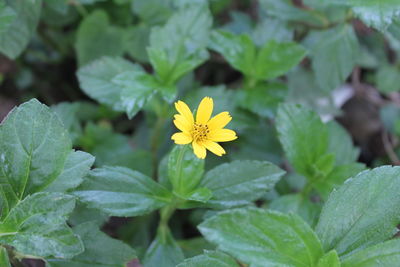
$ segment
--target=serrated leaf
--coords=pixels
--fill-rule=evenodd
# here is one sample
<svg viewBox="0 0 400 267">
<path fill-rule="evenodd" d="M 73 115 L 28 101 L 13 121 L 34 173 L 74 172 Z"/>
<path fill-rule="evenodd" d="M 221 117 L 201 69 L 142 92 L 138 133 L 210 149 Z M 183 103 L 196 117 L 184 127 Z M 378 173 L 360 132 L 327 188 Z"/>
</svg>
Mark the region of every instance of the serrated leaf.
<svg viewBox="0 0 400 267">
<path fill-rule="evenodd" d="M 86 203 L 89 207 L 96 208 L 110 215 L 117 216 L 135 216 L 147 214 L 154 210 L 161 208 L 170 202 L 171 194 L 165 188 L 148 177 L 136 171 L 122 167 L 103 167 L 91 171 L 83 183 L 75 193 L 82 202 Z"/>
<path fill-rule="evenodd" d="M 294 31 L 288 28 L 288 26 L 279 19 L 269 18 L 265 18 L 259 23 L 258 23 L 252 33 L 252 38 L 254 42 L 257 46 L 261 46 L 271 40 L 274 40 L 279 43 L 287 43 L 293 40 Z"/>
<path fill-rule="evenodd" d="M 173 84 L 185 74 L 197 67 L 208 58 L 208 51 L 205 49 L 208 42 L 208 37 L 212 22 L 212 17 L 206 5 L 194 5 L 184 8 L 180 8 L 167 22 L 165 26 L 153 28 L 150 37 L 150 45 L 147 50 L 151 63 L 155 70 L 162 84 L 167 85 Z"/>
<path fill-rule="evenodd" d="M 398 230 L 396 226 L 400 223 L 400 213 L 397 208 L 400 204 L 400 181 L 398 178 L 400 174 L 400 167 L 393 167 L 385 166 L 368 171 L 362 172 L 353 178 L 349 179 L 337 190 L 332 192 L 323 208 L 316 230 L 323 244 L 325 250 L 335 249 L 339 255 L 344 255 L 390 239 Z"/>
<path fill-rule="evenodd" d="M 351 136 L 349 134 L 341 125 L 334 121 L 330 121 L 330 122 L 326 124 L 328 128 L 329 136 L 329 140 L 328 151 L 336 155 L 336 164 L 340 165 L 343 164 L 350 164 L 355 162 L 358 158 L 360 151 L 357 147 L 354 146 Z"/>
<path fill-rule="evenodd" d="M 117 57 L 122 55 L 125 49 L 125 37 L 124 33 L 121 29 L 110 25 L 107 13 L 101 10 L 96 10 L 82 20 L 77 32 L 77 38 L 75 46 L 77 54 L 79 65 L 82 66 L 102 57 L 105 56 Z"/>
<path fill-rule="evenodd" d="M 174 267 L 185 259 L 182 251 L 176 242 L 168 229 L 164 229 L 160 231 L 160 229 L 155 239 L 147 250 L 143 260 L 143 267 L 161 267 L 159 266 L 168 267 Z"/>
<path fill-rule="evenodd" d="M 188 146 L 178 145 L 174 147 L 169 156 L 168 163 L 168 174 L 169 180 L 173 187 L 174 192 L 180 196 L 185 197 L 189 195 L 199 184 L 204 172 L 204 160 L 197 158 Z"/>
<path fill-rule="evenodd" d="M 321 204 L 311 202 L 308 198 L 300 194 L 289 194 L 278 197 L 278 198 L 273 200 L 268 206 L 269 209 L 276 210 L 285 213 L 293 213 L 298 215 L 304 220 L 312 227 L 316 224 L 318 219 L 321 208 Z"/>
<path fill-rule="evenodd" d="M 66 190 L 78 185 L 90 167 L 94 159 L 89 155 L 82 152 L 73 152 L 71 143 L 68 132 L 64 128 L 61 122 L 56 114 L 47 107 L 34 99 L 21 105 L 10 113 L 0 126 L 0 180 L 2 183 L 4 193 L 8 195 L 6 199 L 7 203 L 7 208 L 2 211 L 4 216 L 13 205 L 27 196 L 36 192 L 42 191 L 50 187 L 59 191 Z M 84 156 L 86 160 L 84 163 L 74 167 L 74 171 L 70 171 L 72 158 L 78 155 Z M 53 188 L 52 183 L 56 183 Z"/>
<path fill-rule="evenodd" d="M 155 77 L 147 73 L 142 70 L 136 69 L 138 70 L 133 70 L 124 72 L 115 76 L 112 80 L 112 82 L 122 88 L 121 95 L 121 103 L 127 114 L 129 118 L 134 117 L 138 111 L 142 109 L 148 101 L 150 101 L 152 97 L 156 91 L 160 86 L 158 82 Z"/>
<path fill-rule="evenodd" d="M 59 193 L 37 193 L 27 197 L 16 205 L 2 221 L 0 224 L 0 243 L 9 245 L 14 247 L 21 253 L 25 255 L 31 255 L 41 257 L 47 257 L 52 256 L 58 258 L 70 258 L 82 252 L 83 248 L 82 244 L 80 240 L 65 223 L 67 216 L 73 209 L 75 205 L 75 201 L 74 197 Z"/>
<path fill-rule="evenodd" d="M 400 259 L 400 239 L 395 239 L 388 241 L 363 249 L 358 251 L 348 256 L 343 257 L 342 262 L 342 267 L 389 267 L 396 266 Z"/>
<path fill-rule="evenodd" d="M 32 35 L 36 28 L 39 20 L 42 4 L 41 0 L 30 1 L 22 0 L 7 0 L 6 4 L 9 8 L 5 12 L 6 20 L 1 22 L 5 22 L 5 26 L 10 23 L 7 28 L 0 31 L 0 52 L 4 54 L 9 58 L 14 59 L 20 55 L 27 46 L 30 40 Z M 10 22 L 10 9 L 17 15 Z"/>
<path fill-rule="evenodd" d="M 123 88 L 113 82 L 113 79 L 120 74 L 130 70 L 134 71 L 141 68 L 124 59 L 116 57 L 103 57 L 78 69 L 77 75 L 81 89 L 88 95 L 102 104 L 108 105 L 117 111 L 126 111 L 121 102 L 121 95 Z"/>
<path fill-rule="evenodd" d="M 226 254 L 218 251 L 205 251 L 204 254 L 200 255 L 187 259 L 183 262 L 177 265 L 176 267 L 204 267 L 208 266 L 219 267 L 239 267 L 238 263 L 232 258 Z"/>
<path fill-rule="evenodd" d="M 276 125 L 280 141 L 287 157 L 298 173 L 299 173 L 311 179 L 322 174 L 317 167 L 317 163 L 321 158 L 326 156 L 328 152 L 328 133 L 327 128 L 316 113 L 306 108 L 299 105 L 285 104 L 280 106 L 278 112 Z"/>
<path fill-rule="evenodd" d="M 73 228 L 75 234 L 79 235 L 83 242 L 85 249 L 83 253 L 76 256 L 70 260 L 47 259 L 47 261 L 51 267 L 90 267 L 94 266 L 99 267 L 120 267 L 136 257 L 135 251 L 128 245 L 120 241 L 110 237 L 98 229 L 98 228 L 93 222 L 86 222 Z"/>
<path fill-rule="evenodd" d="M 319 240 L 309 225 L 296 215 L 292 214 L 287 215 L 282 213 L 253 208 L 242 208 L 219 213 L 206 220 L 198 226 L 201 233 L 210 241 L 217 244 L 218 248 L 236 257 L 241 261 L 255 267 L 280 265 L 285 266 L 315 266 L 318 260 L 323 254 L 322 248 Z"/>
<path fill-rule="evenodd" d="M 305 50 L 300 46 L 294 43 L 279 43 L 274 40 L 271 40 L 264 44 L 258 49 L 249 36 L 245 34 L 237 35 L 229 32 L 219 31 L 214 31 L 211 36 L 210 48 L 223 55 L 230 65 L 243 73 L 247 76 L 257 80 L 262 80 L 275 78 L 284 74 L 300 62 L 305 55 Z"/>
<path fill-rule="evenodd" d="M 199 186 L 207 188 L 212 191 L 212 198 L 208 201 L 207 205 L 216 208 L 224 208 L 247 205 L 261 197 L 267 190 L 271 190 L 285 172 L 273 164 L 265 161 L 234 161 L 230 163 L 225 163 L 218 166 L 207 172 L 201 181 Z"/>
<path fill-rule="evenodd" d="M 395 18 L 398 18 L 400 11 L 399 2 L 396 0 L 334 0 L 329 3 L 335 4 L 339 4 L 351 7 L 356 16 L 360 18 L 367 26 L 373 27 L 381 31 L 385 31 Z"/>
<path fill-rule="evenodd" d="M 240 106 L 249 110 L 263 117 L 274 118 L 279 103 L 283 102 L 287 94 L 288 89 L 286 85 L 278 82 L 272 83 L 263 83 L 258 84 L 250 90 L 243 90 L 238 93 L 238 99 L 240 99 Z"/>
<path fill-rule="evenodd" d="M 312 67 L 316 75 L 316 79 L 319 86 L 323 89 L 327 91 L 335 89 L 341 85 L 349 76 L 357 62 L 360 49 L 356 34 L 355 33 L 352 26 L 345 24 L 346 25 L 341 25 L 326 31 L 314 31 L 309 34 L 306 41 L 306 47 L 308 45 L 312 61 Z"/>
</svg>

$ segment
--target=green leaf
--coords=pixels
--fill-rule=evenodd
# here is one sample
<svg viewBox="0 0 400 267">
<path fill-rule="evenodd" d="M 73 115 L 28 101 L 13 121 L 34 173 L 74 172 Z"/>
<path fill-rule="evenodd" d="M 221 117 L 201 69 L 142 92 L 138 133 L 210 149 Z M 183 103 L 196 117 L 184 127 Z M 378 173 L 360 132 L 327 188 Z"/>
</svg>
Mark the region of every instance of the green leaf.
<svg viewBox="0 0 400 267">
<path fill-rule="evenodd" d="M 120 241 L 110 237 L 98 229 L 96 225 L 91 222 L 86 222 L 73 228 L 75 234 L 79 235 L 83 242 L 85 249 L 83 253 L 76 256 L 70 260 L 48 259 L 47 261 L 51 267 L 90 267 L 94 266 L 99 267 L 121 267 L 136 257 L 135 251 L 131 247 Z"/>
<path fill-rule="evenodd" d="M 9 245 L 14 247 L 21 253 L 25 255 L 31 255 L 41 257 L 47 257 L 52 256 L 58 258 L 70 258 L 84 251 L 80 240 L 65 223 L 68 215 L 73 209 L 75 205 L 75 201 L 74 197 L 59 193 L 37 193 L 27 197 L 16 205 L 2 221 L 0 224 L 0 243 Z"/>
<path fill-rule="evenodd" d="M 174 147 L 169 156 L 168 165 L 168 174 L 169 180 L 173 187 L 174 192 L 178 195 L 185 198 L 189 196 L 198 186 L 203 175 L 204 171 L 204 160 L 197 158 L 188 146 L 178 145 Z"/>
<path fill-rule="evenodd" d="M 164 230 L 158 232 L 156 239 L 152 243 L 146 252 L 146 253 L 142 262 L 143 267 L 161 267 L 159 266 L 168 267 L 174 267 L 185 259 L 182 251 L 176 242 L 168 229 L 161 228 Z"/>
<path fill-rule="evenodd" d="M 285 172 L 273 164 L 264 161 L 234 161 L 230 163 L 225 163 L 218 166 L 207 172 L 201 182 L 199 186 L 207 188 L 212 191 L 212 198 L 208 201 L 207 205 L 216 208 L 224 208 L 247 205 L 261 197 L 267 190 L 271 190 Z"/>
<path fill-rule="evenodd" d="M 363 249 L 358 251 L 348 256 L 343 257 L 342 262 L 342 267 L 387 267 L 396 266 L 400 259 L 400 239 L 395 239 L 388 241 Z"/>
<path fill-rule="evenodd" d="M 176 267 L 203 267 L 207 266 L 220 267 L 239 267 L 238 263 L 232 258 L 224 253 L 217 251 L 209 251 L 205 250 L 204 254 L 196 256 L 192 258 L 187 259 L 183 262 L 177 265 Z"/>
<path fill-rule="evenodd" d="M 331 251 L 324 255 L 318 262 L 317 267 L 341 267 L 341 264 L 338 256 L 336 251 L 335 250 L 331 250 Z"/>
<path fill-rule="evenodd" d="M 138 69 L 124 72 L 116 76 L 112 80 L 112 82 L 122 88 L 121 95 L 121 103 L 125 110 L 129 118 L 131 118 L 135 116 L 137 112 L 141 110 L 152 97 L 155 92 L 160 86 L 158 82 L 155 77 L 143 71 L 143 70 Z"/>
<path fill-rule="evenodd" d="M 396 0 L 334 0 L 329 2 L 333 4 L 339 4 L 348 6 L 352 7 L 354 14 L 364 22 L 368 26 L 373 27 L 381 31 L 385 31 L 392 21 L 397 18 L 400 11 L 399 2 Z"/>
<path fill-rule="evenodd" d="M 164 27 L 153 27 L 150 37 L 150 45 L 148 48 L 148 53 L 150 61 L 162 83 L 167 86 L 173 84 L 185 74 L 194 69 L 205 61 L 208 57 L 208 51 L 205 49 L 208 42 L 208 37 L 212 22 L 212 18 L 207 5 L 195 5 L 184 8 L 180 8 L 168 21 Z"/>
<path fill-rule="evenodd" d="M 78 27 L 75 49 L 76 49 L 79 65 L 82 66 L 104 56 L 108 56 L 115 57 L 120 56 L 123 54 L 125 47 L 125 36 L 123 30 L 116 27 L 111 26 L 109 20 L 107 13 L 101 10 L 96 10 L 85 18 Z"/>
<path fill-rule="evenodd" d="M 4 28 L 0 32 L 0 52 L 4 54 L 9 58 L 14 59 L 20 55 L 27 46 L 38 24 L 42 5 L 42 0 L 29 1 L 25 0 L 13 0 L 11 1 L 7 0 L 6 3 L 7 7 L 2 11 L 5 13 L 0 13 L 0 24 L 4 23 L 0 28 Z M 11 14 L 11 9 L 16 14 Z M 4 0 L 2 0 L 3 4 Z"/>
<path fill-rule="evenodd" d="M 383 93 L 387 94 L 398 91 L 400 90 L 400 80 L 399 78 L 400 72 L 398 68 L 394 66 L 390 65 L 384 65 L 378 69 L 376 76 L 376 81 L 378 90 Z"/>
<path fill-rule="evenodd" d="M 206 220 L 199 226 L 199 230 L 208 240 L 217 244 L 218 248 L 236 257 L 240 260 L 253 266 L 315 266 L 318 260 L 323 254 L 322 248 L 319 240 L 309 225 L 296 215 L 292 214 L 287 215 L 282 213 L 253 208 L 229 210 L 218 214 Z"/>
<path fill-rule="evenodd" d="M 148 0 L 144 1 L 132 1 L 132 9 L 133 13 L 140 17 L 141 21 L 149 25 L 155 25 L 163 23 L 168 19 L 173 12 L 172 5 L 170 0 Z"/>
<path fill-rule="evenodd" d="M 88 174 L 90 169 L 94 162 L 95 158 L 90 154 L 85 152 L 79 151 L 71 151 L 68 156 L 64 164 L 64 169 L 54 182 L 49 185 L 45 190 L 49 192 L 64 192 L 71 189 L 75 188 L 82 183 L 84 177 Z"/>
<path fill-rule="evenodd" d="M 348 132 L 339 124 L 335 121 L 331 121 L 325 125 L 328 127 L 329 139 L 328 151 L 336 155 L 336 163 L 337 165 L 354 163 L 358 158 L 360 151 L 358 148 L 354 147 L 352 139 Z"/>
<path fill-rule="evenodd" d="M 279 211 L 285 213 L 293 213 L 298 215 L 304 220 L 311 226 L 313 227 L 317 222 L 321 208 L 321 205 L 312 202 L 304 196 L 300 194 L 287 194 L 289 195 L 284 195 L 274 200 L 269 204 L 268 208 Z"/>
<path fill-rule="evenodd" d="M 241 90 L 237 98 L 240 99 L 240 106 L 249 110 L 263 117 L 274 118 L 277 108 L 279 103 L 283 102 L 286 96 L 288 89 L 286 85 L 278 82 L 272 83 L 262 83 L 258 84 L 250 90 Z"/>
<path fill-rule="evenodd" d="M 287 43 L 292 41 L 293 37 L 293 30 L 288 28 L 286 24 L 281 21 L 282 20 L 271 18 L 264 18 L 261 22 L 257 24 L 252 34 L 252 38 L 254 42 L 257 46 L 262 46 L 270 40 L 274 40 L 280 43 Z"/>
<path fill-rule="evenodd" d="M 257 48 L 249 36 L 244 34 L 238 35 L 229 32 L 219 31 L 214 31 L 211 36 L 210 48 L 223 55 L 232 67 L 242 72 L 247 76 L 257 80 L 273 79 L 286 73 L 303 59 L 305 55 L 305 50 L 300 46 L 294 43 L 279 43 L 274 40 L 271 40 L 264 44 L 259 48 Z"/>
<path fill-rule="evenodd" d="M 346 25 L 341 25 L 326 31 L 314 31 L 309 34 L 306 41 L 311 54 L 313 71 L 315 72 L 318 85 L 323 89 L 327 91 L 335 89 L 343 83 L 349 76 L 357 62 L 360 49 L 356 34 L 355 33 L 352 26 L 345 24 Z"/>
<path fill-rule="evenodd" d="M 77 75 L 81 89 L 88 95 L 102 104 L 108 105 L 117 111 L 125 111 L 125 107 L 123 107 L 121 99 L 122 87 L 113 82 L 113 79 L 118 75 L 127 71 L 134 71 L 140 69 L 140 67 L 124 59 L 116 57 L 103 57 L 83 67 L 79 68 Z"/>
<path fill-rule="evenodd" d="M 8 253 L 5 247 L 0 247 L 0 266 L 5 267 L 11 267 L 10 261 L 9 260 Z"/>
<path fill-rule="evenodd" d="M 75 152 L 71 149 L 72 145 L 68 133 L 64 128 L 57 115 L 44 105 L 34 99 L 21 105 L 10 113 L 0 126 L 0 149 L 1 153 L 0 162 L 0 180 L 2 184 L 3 194 L 7 193 L 7 207 L 3 207 L 3 216 L 5 216 L 8 210 L 18 201 L 23 199 L 28 195 L 51 188 L 57 191 L 64 191 L 75 187 L 81 182 L 83 177 L 87 172 L 93 162 L 93 158 L 89 155 L 83 152 Z M 78 160 L 85 160 L 76 166 Z"/>
<path fill-rule="evenodd" d="M 13 21 L 17 18 L 17 14 L 16 13 L 11 7 L 6 4 L 4 0 L 3 0 L 1 1 L 0 2 L 0 36 L 5 33 Z"/>
<path fill-rule="evenodd" d="M 165 188 L 148 177 L 136 171 L 122 167 L 103 167 L 91 171 L 83 183 L 75 193 L 79 197 L 82 202 L 86 203 L 89 207 L 96 208 L 110 215 L 117 216 L 137 216 L 149 213 L 166 205 L 171 200 L 171 195 Z"/>
<path fill-rule="evenodd" d="M 149 45 L 150 31 L 151 30 L 149 26 L 145 24 L 140 24 L 133 27 L 127 29 L 127 37 L 126 43 L 130 45 L 126 47 L 128 54 L 138 61 L 148 63 L 149 60 L 146 49 Z M 145 3 L 148 1 L 135 1 L 133 3 Z"/>
<path fill-rule="evenodd" d="M 313 186 L 318 192 L 325 201 L 334 188 L 335 189 L 342 185 L 347 179 L 356 175 L 365 169 L 365 165 L 361 163 L 352 163 L 348 164 L 340 165 L 334 167 L 331 172 L 321 179 L 314 181 Z"/>
<path fill-rule="evenodd" d="M 323 208 L 316 230 L 321 239 L 325 250 L 335 249 L 339 255 L 342 255 L 377 244 L 391 238 L 398 230 L 396 226 L 400 223 L 400 212 L 397 208 L 400 204 L 400 181 L 398 178 L 400 174 L 400 167 L 393 167 L 386 166 L 367 171 L 362 172 L 353 178 L 347 180 L 339 189 L 332 192 Z"/>
<path fill-rule="evenodd" d="M 327 156 L 328 150 L 328 132 L 327 128 L 316 113 L 306 108 L 299 105 L 285 104 L 278 109 L 277 122 L 276 122 L 279 138 L 287 157 L 298 173 L 303 175 L 310 179 L 321 175 L 321 171 L 317 167 L 324 167 L 325 170 L 334 167 L 332 166 L 324 166 L 320 160 Z M 322 172 L 324 175 L 326 172 Z"/>
</svg>

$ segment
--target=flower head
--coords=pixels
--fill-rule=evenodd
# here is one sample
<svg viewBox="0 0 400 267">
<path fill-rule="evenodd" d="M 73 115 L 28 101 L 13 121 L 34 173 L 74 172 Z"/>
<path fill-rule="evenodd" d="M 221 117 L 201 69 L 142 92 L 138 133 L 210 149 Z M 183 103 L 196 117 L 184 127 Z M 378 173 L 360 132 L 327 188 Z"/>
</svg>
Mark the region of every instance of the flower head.
<svg viewBox="0 0 400 267">
<path fill-rule="evenodd" d="M 172 135 L 171 139 L 175 141 L 176 144 L 180 144 L 182 145 L 192 143 L 194 153 L 198 158 L 203 159 L 206 157 L 206 149 L 219 156 L 221 156 L 227 152 L 216 142 L 225 142 L 234 140 L 237 138 L 236 133 L 232 130 L 223 128 L 233 119 L 228 112 L 222 112 L 211 118 L 213 110 L 213 99 L 209 97 L 204 97 L 200 103 L 197 110 L 195 119 L 189 107 L 182 101 L 178 101 L 175 103 L 175 107 L 179 114 L 174 115 L 174 124 L 181 131 Z"/>
</svg>

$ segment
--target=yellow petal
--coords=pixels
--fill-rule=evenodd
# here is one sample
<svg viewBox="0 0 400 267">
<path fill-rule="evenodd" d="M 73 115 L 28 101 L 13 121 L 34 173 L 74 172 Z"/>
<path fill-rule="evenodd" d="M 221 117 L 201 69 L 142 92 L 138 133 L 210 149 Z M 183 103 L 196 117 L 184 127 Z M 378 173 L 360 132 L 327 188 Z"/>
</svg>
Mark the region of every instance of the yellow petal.
<svg viewBox="0 0 400 267">
<path fill-rule="evenodd" d="M 217 143 L 209 140 L 208 140 L 203 143 L 206 148 L 213 153 L 219 156 L 221 156 L 226 153 L 224 149 Z"/>
<path fill-rule="evenodd" d="M 192 137 L 189 135 L 182 132 L 180 132 L 172 135 L 171 139 L 174 140 L 176 144 L 182 144 L 180 145 L 189 144 L 191 141 L 192 143 Z"/>
<path fill-rule="evenodd" d="M 221 129 L 227 125 L 232 119 L 232 118 L 229 113 L 230 112 L 222 112 L 211 118 L 211 119 L 207 124 L 210 130 L 211 129 Z"/>
<path fill-rule="evenodd" d="M 193 115 L 190 109 L 187 105 L 187 104 L 182 101 L 179 101 L 175 102 L 175 107 L 178 112 L 186 118 L 189 123 L 193 124 L 194 122 L 194 120 Z"/>
<path fill-rule="evenodd" d="M 213 102 L 212 98 L 208 97 L 204 97 L 200 103 L 198 107 L 198 109 L 196 113 L 196 122 L 199 124 L 206 124 L 209 120 L 211 116 L 213 109 Z"/>
<path fill-rule="evenodd" d="M 203 159 L 206 157 L 206 149 L 203 145 L 198 143 L 194 141 L 193 143 L 192 141 L 192 148 L 193 146 L 194 153 L 198 158 Z"/>
<path fill-rule="evenodd" d="M 176 127 L 183 132 L 185 132 L 190 133 L 192 125 L 190 125 L 182 115 L 175 115 L 175 120 L 173 121 Z"/>
<path fill-rule="evenodd" d="M 212 141 L 219 142 L 226 142 L 231 141 L 237 139 L 237 137 L 235 131 L 228 129 L 218 129 L 211 131 L 210 138 Z"/>
</svg>

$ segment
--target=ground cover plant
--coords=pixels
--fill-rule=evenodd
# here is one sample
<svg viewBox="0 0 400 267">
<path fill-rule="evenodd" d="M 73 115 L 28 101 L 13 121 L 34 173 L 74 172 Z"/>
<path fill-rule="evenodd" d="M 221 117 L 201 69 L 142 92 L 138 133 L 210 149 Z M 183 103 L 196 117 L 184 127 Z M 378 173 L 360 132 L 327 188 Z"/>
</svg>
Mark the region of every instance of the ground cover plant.
<svg viewBox="0 0 400 267">
<path fill-rule="evenodd" d="M 400 260 L 400 240 L 398 236 L 400 221 L 400 78 L 400 1 L 394 0 L 0 0 L 0 267 L 44 266 L 51 267 L 253 267 L 276 266 L 307 267 L 394 267 Z"/>
</svg>

